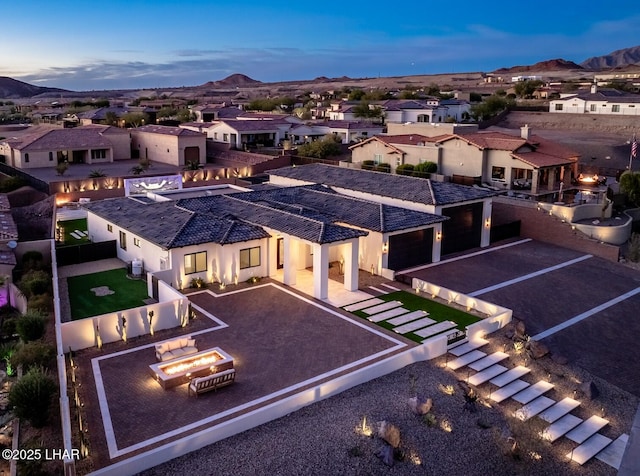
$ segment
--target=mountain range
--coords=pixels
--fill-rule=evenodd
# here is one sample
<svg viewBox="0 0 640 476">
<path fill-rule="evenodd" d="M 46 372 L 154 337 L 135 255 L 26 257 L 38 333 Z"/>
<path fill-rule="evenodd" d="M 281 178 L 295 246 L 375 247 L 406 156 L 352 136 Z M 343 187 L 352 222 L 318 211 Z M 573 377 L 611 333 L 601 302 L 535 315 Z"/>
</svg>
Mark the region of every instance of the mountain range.
<svg viewBox="0 0 640 476">
<path fill-rule="evenodd" d="M 514 66 L 507 68 L 501 68 L 493 72 L 500 74 L 520 72 L 531 72 L 574 71 L 597 72 L 615 69 L 623 69 L 631 67 L 640 67 L 640 45 L 615 51 L 607 55 L 592 57 L 579 64 L 562 59 L 553 59 L 526 66 Z M 73 92 L 62 89 L 36 86 L 7 77 L 0 77 L 0 98 L 8 99 L 31 98 L 42 95 L 49 97 L 57 93 L 67 96 Z M 192 89 L 207 90 L 230 90 L 268 85 L 242 74 L 233 74 L 223 79 L 216 81 L 210 81 Z M 326 83 L 351 80 L 346 77 L 332 79 L 324 77 L 319 77 L 312 81 L 305 81 L 306 84 L 315 82 Z M 91 93 L 76 93 L 83 96 L 87 94 L 95 95 L 95 91 Z M 105 96 L 111 96 L 110 92 L 105 92 Z"/>
</svg>

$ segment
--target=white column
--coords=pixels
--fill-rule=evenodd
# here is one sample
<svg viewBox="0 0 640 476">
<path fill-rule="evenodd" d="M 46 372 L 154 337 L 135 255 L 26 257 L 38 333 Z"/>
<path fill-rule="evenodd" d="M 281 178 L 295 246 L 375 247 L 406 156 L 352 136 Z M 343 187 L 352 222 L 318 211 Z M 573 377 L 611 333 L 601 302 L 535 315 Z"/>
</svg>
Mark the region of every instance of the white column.
<svg viewBox="0 0 640 476">
<path fill-rule="evenodd" d="M 313 269 L 314 291 L 314 297 L 318 299 L 328 299 L 328 275 L 329 253 L 329 245 L 325 244 L 321 245 L 317 244 L 313 244 L 314 255 L 313 256 Z"/>
<path fill-rule="evenodd" d="M 492 202 L 490 199 L 484 201 L 483 205 L 482 222 L 482 228 L 481 241 L 480 246 L 485 247 L 490 245 L 491 218 L 492 212 Z"/>
<path fill-rule="evenodd" d="M 297 267 L 298 242 L 290 236 L 286 235 L 284 237 L 284 256 L 283 279 L 283 283 L 287 285 L 296 285 Z"/>
<path fill-rule="evenodd" d="M 358 266 L 359 250 L 359 238 L 354 238 L 348 247 L 350 251 L 345 258 L 344 269 L 344 288 L 349 291 L 357 291 L 359 284 L 359 270 Z"/>
<path fill-rule="evenodd" d="M 436 263 L 440 261 L 441 257 L 442 230 L 442 223 L 437 223 L 433 229 L 432 252 L 432 262 Z"/>
</svg>

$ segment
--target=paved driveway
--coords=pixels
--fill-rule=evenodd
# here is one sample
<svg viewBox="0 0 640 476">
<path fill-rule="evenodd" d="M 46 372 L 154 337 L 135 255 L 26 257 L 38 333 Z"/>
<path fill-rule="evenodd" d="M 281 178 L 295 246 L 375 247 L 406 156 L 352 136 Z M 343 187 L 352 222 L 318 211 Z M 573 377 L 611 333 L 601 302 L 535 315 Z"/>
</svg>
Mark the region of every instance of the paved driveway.
<svg viewBox="0 0 640 476">
<path fill-rule="evenodd" d="M 637 342 L 640 337 L 640 273 L 634 269 L 575 251 L 535 241 L 526 241 L 504 247 L 496 247 L 479 254 L 471 254 L 408 273 L 412 276 L 469 294 L 473 294 L 483 299 L 512 309 L 514 318 L 522 320 L 526 323 L 527 333 L 548 345 L 552 351 L 565 356 L 590 372 L 640 397 L 640 347 Z"/>
</svg>

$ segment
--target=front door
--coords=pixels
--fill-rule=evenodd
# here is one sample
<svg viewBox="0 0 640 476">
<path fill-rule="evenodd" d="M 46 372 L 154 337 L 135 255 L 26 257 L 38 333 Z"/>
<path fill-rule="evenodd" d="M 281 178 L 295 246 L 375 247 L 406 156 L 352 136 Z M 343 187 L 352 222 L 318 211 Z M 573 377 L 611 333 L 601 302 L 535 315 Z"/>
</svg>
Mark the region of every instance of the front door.
<svg viewBox="0 0 640 476">
<path fill-rule="evenodd" d="M 278 238 L 277 241 L 277 269 L 283 269 L 284 265 L 284 238 Z"/>
</svg>

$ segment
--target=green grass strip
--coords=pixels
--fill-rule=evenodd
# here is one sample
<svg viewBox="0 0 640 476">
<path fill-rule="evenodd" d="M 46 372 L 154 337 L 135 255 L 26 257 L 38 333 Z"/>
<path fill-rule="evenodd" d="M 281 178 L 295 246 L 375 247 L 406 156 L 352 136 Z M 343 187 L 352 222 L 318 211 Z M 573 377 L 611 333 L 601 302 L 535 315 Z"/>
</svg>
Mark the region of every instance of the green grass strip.
<svg viewBox="0 0 640 476">
<path fill-rule="evenodd" d="M 386 302 L 393 301 L 398 301 L 402 302 L 402 307 L 411 311 L 422 310 L 429 313 L 428 317 L 437 322 L 448 321 L 455 322 L 459 330 L 464 331 L 467 326 L 481 320 L 481 318 L 463 311 L 432 300 L 421 295 L 405 291 L 398 291 L 376 297 Z M 403 336 L 420 343 L 425 339 L 412 333 L 408 333 Z M 393 330 L 394 326 L 385 321 L 381 321 L 376 324 L 386 329 Z M 355 311 L 354 314 L 365 319 L 370 317 L 362 311 Z M 445 332 L 450 333 L 456 329 L 454 328 Z"/>
<path fill-rule="evenodd" d="M 148 299 L 147 286 L 144 280 L 128 279 L 125 268 L 123 268 L 87 275 L 68 277 L 67 281 L 72 320 L 115 312 L 144 305 L 144 299 Z M 105 286 L 115 293 L 103 296 L 98 296 L 90 289 Z"/>
</svg>

